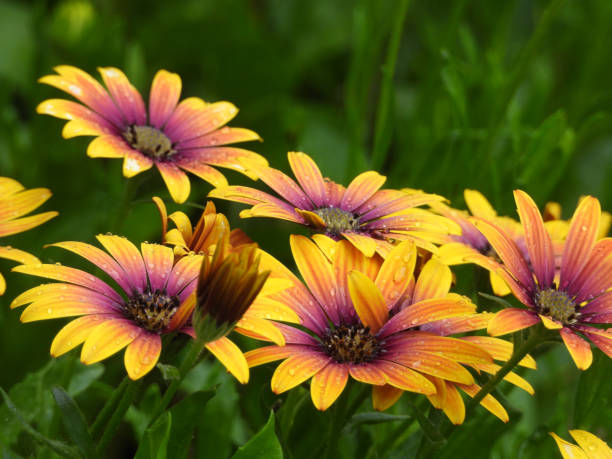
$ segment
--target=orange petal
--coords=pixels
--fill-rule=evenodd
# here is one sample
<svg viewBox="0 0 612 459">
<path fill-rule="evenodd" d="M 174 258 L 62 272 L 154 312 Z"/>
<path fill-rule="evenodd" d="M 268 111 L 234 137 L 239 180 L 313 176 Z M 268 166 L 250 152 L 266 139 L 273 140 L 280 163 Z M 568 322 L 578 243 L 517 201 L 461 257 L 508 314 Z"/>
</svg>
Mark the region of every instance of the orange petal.
<svg viewBox="0 0 612 459">
<path fill-rule="evenodd" d="M 498 336 L 514 332 L 531 326 L 539 322 L 540 320 L 537 315 L 525 309 L 513 308 L 507 308 L 496 313 L 489 323 L 487 331 L 491 336 Z"/>
<path fill-rule="evenodd" d="M 380 386 L 372 386 L 372 396 L 373 408 L 378 411 L 384 411 L 394 405 L 399 399 L 404 392 L 404 391 L 388 384 Z"/>
<path fill-rule="evenodd" d="M 565 290 L 576 278 L 587 262 L 590 256 L 596 241 L 601 213 L 601 209 L 599 201 L 595 197 L 586 196 L 579 204 L 572 218 L 568 235 L 565 243 L 562 257 L 560 286 L 559 288 Z"/>
<path fill-rule="evenodd" d="M 302 347 L 298 345 L 293 345 L 277 346 L 267 346 L 249 351 L 244 354 L 249 367 L 253 367 L 289 357 L 290 356 Z"/>
<path fill-rule="evenodd" d="M 159 197 L 155 196 L 152 198 L 160 214 L 161 221 L 162 225 L 161 238 L 161 242 L 165 242 L 165 237 L 167 230 L 167 226 L 168 216 L 165 204 Z"/>
<path fill-rule="evenodd" d="M 162 344 L 160 335 L 144 332 L 127 346 L 124 356 L 124 364 L 130 379 L 135 380 L 140 378 L 153 369 L 157 362 L 161 353 Z"/>
<path fill-rule="evenodd" d="M 397 347 L 401 353 L 403 348 L 407 352 L 416 351 L 425 352 L 440 355 L 458 362 L 471 364 L 484 363 L 492 363 L 492 358 L 486 351 L 474 343 L 457 338 L 446 337 L 433 335 L 417 331 L 397 338 L 393 342 L 393 347 Z"/>
<path fill-rule="evenodd" d="M 567 327 L 563 327 L 560 331 L 560 334 L 569 352 L 577 367 L 582 370 L 588 369 L 592 363 L 593 357 L 589 343 L 580 337 Z"/>
<path fill-rule="evenodd" d="M 321 207 L 326 203 L 326 186 L 322 174 L 314 161 L 307 155 L 301 152 L 289 152 L 288 157 L 289 163 L 295 177 L 302 188 L 313 201 L 315 205 Z"/>
<path fill-rule="evenodd" d="M 285 340 L 283 335 L 271 320 L 260 319 L 255 317 L 248 317 L 245 315 L 240 319 L 236 325 L 236 331 L 242 333 L 246 331 L 248 337 L 248 331 L 252 332 L 265 339 L 271 341 L 280 346 L 285 345 Z"/>
<path fill-rule="evenodd" d="M 525 232 L 525 240 L 533 268 L 540 288 L 542 289 L 549 288 L 553 282 L 555 271 L 555 263 L 552 242 L 550 236 L 546 230 L 541 216 L 536 204 L 531 197 L 521 190 L 515 190 L 514 193 L 518 213 Z"/>
<path fill-rule="evenodd" d="M 341 234 L 357 248 L 368 257 L 372 257 L 375 253 L 377 248 L 377 244 L 376 240 L 371 237 L 367 235 L 352 231 L 346 231 Z"/>
<path fill-rule="evenodd" d="M 175 202 L 180 204 L 186 201 L 190 193 L 190 181 L 186 174 L 173 164 L 169 162 L 157 162 L 156 165 L 169 191 L 172 198 Z"/>
<path fill-rule="evenodd" d="M 362 323 L 367 327 L 369 327 L 372 334 L 376 334 L 386 321 L 388 317 L 388 308 L 382 295 L 372 280 L 364 274 L 354 270 L 349 272 L 348 281 L 348 289 L 355 309 Z"/>
<path fill-rule="evenodd" d="M 136 339 L 144 330 L 134 325 L 131 321 L 120 319 L 114 319 L 102 323 L 91 332 L 84 343 L 81 354 L 81 361 L 85 364 L 91 364 L 102 360 L 114 354 L 122 349 Z"/>
<path fill-rule="evenodd" d="M 240 349 L 230 340 L 226 336 L 215 341 L 207 343 L 205 346 L 226 368 L 241 384 L 246 384 L 249 379 L 249 367 L 246 358 Z"/>
<path fill-rule="evenodd" d="M 590 459 L 580 447 L 572 444 L 564 440 L 559 437 L 554 433 L 550 432 L 549 434 L 551 435 L 557 444 L 563 458 L 564 459 Z M 592 459 L 596 459 L 595 455 Z M 600 457 L 606 457 L 605 455 Z"/>
<path fill-rule="evenodd" d="M 280 364 L 275 371 L 271 380 L 271 388 L 274 393 L 279 394 L 295 387 L 308 379 L 324 368 L 331 360 L 331 358 L 317 353 L 302 353 L 290 357 Z"/>
<path fill-rule="evenodd" d="M 238 111 L 235 105 L 229 102 L 223 101 L 211 103 L 207 103 L 198 98 L 190 97 L 180 102 L 164 128 L 164 132 L 172 139 L 176 142 L 182 144 L 188 140 L 195 139 L 203 135 L 214 131 L 221 127 L 235 117 Z"/>
<path fill-rule="evenodd" d="M 494 272 L 490 272 L 490 282 L 492 290 L 494 294 L 501 297 L 508 295 L 513 292 L 508 285 L 502 277 L 498 275 Z"/>
<path fill-rule="evenodd" d="M 138 174 L 151 168 L 153 164 L 152 160 L 139 152 L 134 150 L 130 150 L 125 152 L 122 168 L 123 175 L 127 178 L 130 178 Z"/>
<path fill-rule="evenodd" d="M 294 210 L 289 210 L 283 207 L 273 203 L 260 203 L 255 205 L 250 209 L 246 209 L 240 212 L 240 217 L 242 218 L 261 217 L 276 218 L 301 224 L 305 224 L 304 219 Z"/>
<path fill-rule="evenodd" d="M 149 103 L 149 121 L 151 125 L 157 128 L 162 128 L 174 111 L 179 100 L 182 87 L 181 77 L 178 74 L 169 72 L 165 70 L 159 70 L 156 74 L 153 80 L 150 92 Z"/>
<path fill-rule="evenodd" d="M 58 357 L 71 350 L 84 342 L 94 329 L 104 321 L 109 320 L 114 320 L 113 316 L 101 314 L 90 314 L 71 321 L 60 330 L 52 341 L 50 353 L 54 357 Z"/>
<path fill-rule="evenodd" d="M 504 408 L 494 397 L 488 394 L 481 400 L 480 404 L 486 409 L 496 416 L 506 424 L 509 420 L 509 416 Z M 469 386 L 465 385 L 458 385 L 462 390 L 472 397 L 476 395 L 479 391 L 481 389 L 479 385 L 474 384 Z"/>
<path fill-rule="evenodd" d="M 423 267 L 416 281 L 412 300 L 414 303 L 423 300 L 443 297 L 449 293 L 452 281 L 452 273 L 448 266 L 440 262 L 434 257 L 427 261 Z"/>
<path fill-rule="evenodd" d="M 378 368 L 382 371 L 385 376 L 386 383 L 403 390 L 425 394 L 432 394 L 436 392 L 436 388 L 425 376 L 402 365 L 388 361 L 377 362 Z"/>
<path fill-rule="evenodd" d="M 340 204 L 341 207 L 346 209 L 353 210 L 358 208 L 376 193 L 386 181 L 387 178 L 374 171 L 367 171 L 354 178 L 347 188 Z"/>
<path fill-rule="evenodd" d="M 174 254 L 171 248 L 159 244 L 141 243 L 141 249 L 142 257 L 146 268 L 149 285 L 153 291 L 158 290 L 164 290 L 166 286 L 166 282 L 174 264 Z"/>
<path fill-rule="evenodd" d="M 336 290 L 335 281 L 331 266 L 329 262 L 317 246 L 310 240 L 303 236 L 291 235 L 290 240 L 291 249 L 297 266 L 303 279 L 315 297 L 328 313 L 334 323 L 337 323 L 338 317 L 338 309 L 335 296 L 339 293 Z"/>
<path fill-rule="evenodd" d="M 306 225 L 309 225 L 315 228 L 320 230 L 324 230 L 327 226 L 323 219 L 319 215 L 314 212 L 295 208 L 295 212 L 299 214 L 304 220 Z"/>
<path fill-rule="evenodd" d="M 0 221 L 5 220 L 12 220 L 27 214 L 39 207 L 51 197 L 51 192 L 45 188 L 35 188 L 26 190 L 7 196 L 0 195 Z"/>
<path fill-rule="evenodd" d="M 186 142 L 181 142 L 180 144 L 181 148 L 200 148 L 220 146 L 234 143 L 257 140 L 262 141 L 261 137 L 255 132 L 248 129 L 224 126 L 224 127 Z"/>
<path fill-rule="evenodd" d="M 506 375 L 503 379 L 516 386 L 522 389 L 531 395 L 534 395 L 535 391 L 529 382 L 515 373 L 511 371 Z M 479 364 L 474 366 L 479 370 L 493 375 L 497 373 L 501 367 L 501 366 L 494 364 Z"/>
<path fill-rule="evenodd" d="M 583 430 L 569 430 L 570 434 L 578 444 L 586 453 L 588 459 L 612 459 L 612 451 L 606 443 L 591 433 Z"/>
<path fill-rule="evenodd" d="M 405 294 L 412 281 L 414 268 L 416 263 L 417 253 L 415 245 L 409 241 L 404 241 L 392 249 L 381 266 L 376 277 L 375 283 L 384 298 L 388 308 L 392 309 Z"/>
<path fill-rule="evenodd" d="M 401 364 L 411 368 L 422 373 L 458 383 L 469 384 L 473 384 L 474 380 L 471 374 L 461 365 L 453 361 L 442 356 L 425 352 L 415 351 L 408 353 L 395 353 L 394 360 Z"/>
<path fill-rule="evenodd" d="M 331 363 L 313 376 L 310 386 L 311 396 L 313 403 L 317 409 L 323 411 L 333 404 L 336 399 L 337 399 L 344 389 L 348 380 L 349 371 L 346 365 Z"/>
<path fill-rule="evenodd" d="M 513 353 L 513 343 L 497 338 L 485 336 L 465 336 L 460 338 L 463 340 L 469 341 L 479 346 L 488 352 L 495 360 L 506 361 L 510 359 Z M 521 366 L 532 369 L 536 369 L 536 362 L 530 355 L 526 355 L 519 363 Z"/>
<path fill-rule="evenodd" d="M 445 395 L 442 407 L 443 411 L 449 419 L 454 425 L 461 425 L 465 419 L 465 406 L 461 395 L 455 386 L 455 385 L 446 381 L 442 381 L 445 386 Z"/>
<path fill-rule="evenodd" d="M 6 282 L 4 277 L 0 272 L 0 295 L 2 295 L 5 293 L 6 289 Z"/>
</svg>

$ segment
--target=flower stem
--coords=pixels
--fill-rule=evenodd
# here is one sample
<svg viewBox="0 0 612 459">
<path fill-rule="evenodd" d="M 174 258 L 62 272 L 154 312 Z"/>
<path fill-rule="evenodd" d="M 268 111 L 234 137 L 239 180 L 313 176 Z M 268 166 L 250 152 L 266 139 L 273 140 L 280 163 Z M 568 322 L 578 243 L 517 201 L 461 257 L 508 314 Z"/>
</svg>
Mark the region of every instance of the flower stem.
<svg viewBox="0 0 612 459">
<path fill-rule="evenodd" d="M 141 178 L 132 178 L 130 179 L 125 179 L 118 211 L 110 229 L 110 232 L 114 234 L 120 231 L 126 218 L 129 213 L 132 202 L 138 188 L 141 182 Z"/>
<path fill-rule="evenodd" d="M 104 456 L 103 453 L 114 435 L 127 410 L 132 403 L 141 384 L 142 380 L 137 381 L 130 381 L 125 385 L 127 386 L 116 409 L 106 426 L 99 443 L 97 449 L 99 456 Z"/>
<path fill-rule="evenodd" d="M 389 40 L 386 59 L 382 68 L 382 76 L 380 96 L 376 114 L 373 149 L 372 153 L 371 164 L 372 169 L 377 170 L 381 168 L 385 161 L 391 137 L 392 124 L 392 120 L 389 120 L 392 108 L 393 94 L 393 80 L 403 26 L 406 14 L 408 8 L 409 0 L 399 0 L 395 19 Z"/>
<path fill-rule="evenodd" d="M 162 398 L 155 408 L 149 420 L 149 425 L 151 425 L 169 404 L 176 393 L 183 379 L 196 362 L 206 343 L 204 341 L 195 339 L 193 341 L 188 353 L 183 360 L 179 369 L 179 378 L 172 380 L 172 381 L 166 390 Z"/>
<path fill-rule="evenodd" d="M 487 383 L 483 385 L 479 392 L 468 402 L 466 409 L 467 414 L 476 407 L 485 396 L 489 394 L 506 375 L 515 368 L 522 359 L 539 344 L 544 341 L 545 335 L 545 329 L 540 325 L 533 328 L 528 339 L 515 349 L 510 359 L 498 370 L 496 374 L 491 377 Z"/>
<path fill-rule="evenodd" d="M 435 445 L 441 445 L 445 443 L 445 437 L 429 419 L 425 415 L 420 408 L 413 403 L 410 403 L 411 410 L 419 424 L 421 428 L 431 443 Z"/>
<path fill-rule="evenodd" d="M 115 409 L 123 393 L 129 382 L 129 378 L 126 376 L 118 387 L 113 392 L 101 411 L 97 416 L 93 424 L 90 428 L 90 435 L 95 439 L 100 434 L 103 427 L 106 423 L 108 419 Z"/>
<path fill-rule="evenodd" d="M 338 440 L 341 434 L 343 428 L 347 422 L 357 410 L 367 396 L 366 385 L 360 384 L 353 400 L 349 405 L 349 401 L 352 390 L 349 391 L 341 397 L 337 401 L 334 407 L 332 423 L 323 457 L 329 459 L 337 456 L 337 452 Z M 351 388 L 356 386 L 351 385 Z"/>
</svg>

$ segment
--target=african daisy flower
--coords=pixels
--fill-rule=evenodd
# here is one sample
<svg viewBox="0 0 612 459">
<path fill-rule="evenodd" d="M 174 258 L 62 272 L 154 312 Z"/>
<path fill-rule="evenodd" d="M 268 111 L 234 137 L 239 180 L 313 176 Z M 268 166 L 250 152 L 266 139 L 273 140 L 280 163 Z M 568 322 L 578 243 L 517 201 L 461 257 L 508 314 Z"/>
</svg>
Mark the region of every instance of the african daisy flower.
<svg viewBox="0 0 612 459">
<path fill-rule="evenodd" d="M 137 379 L 148 373 L 156 364 L 160 355 L 163 335 L 177 331 L 194 335 L 189 321 L 195 304 L 195 291 L 204 256 L 191 253 L 175 261 L 172 248 L 157 244 L 141 243 L 141 251 L 124 237 L 100 234 L 97 238 L 106 251 L 82 242 L 64 242 L 53 244 L 83 257 L 105 272 L 120 288 L 113 288 L 107 282 L 82 270 L 55 264 L 24 265 L 16 267 L 14 271 L 60 281 L 41 285 L 22 293 L 11 303 L 12 308 L 28 304 L 21 316 L 22 322 L 74 316 L 81 316 L 63 327 L 52 342 L 51 353 L 55 358 L 83 343 L 81 361 L 86 364 L 98 362 L 125 348 L 124 361 L 130 379 Z M 241 383 L 248 382 L 248 369 L 244 356 L 235 344 L 224 336 L 217 340 L 206 344 L 206 348 L 219 359 Z M 222 290 L 228 288 L 231 294 L 241 286 L 225 284 L 215 291 L 220 299 L 229 293 Z"/>
<path fill-rule="evenodd" d="M 62 132 L 64 138 L 79 136 L 96 136 L 87 149 L 88 157 L 123 158 L 123 176 L 130 178 L 156 165 L 174 201 L 182 204 L 190 195 L 190 181 L 184 171 L 190 172 L 217 187 L 228 185 L 225 177 L 211 165 L 233 169 L 255 178 L 242 162 L 246 159 L 251 163 L 266 165 L 266 159 L 251 151 L 225 146 L 233 143 L 261 139 L 255 132 L 246 129 L 223 126 L 237 114 L 237 108 L 229 102 L 207 103 L 198 98 L 191 97 L 179 102 L 182 84 L 179 75 L 162 70 L 158 71 L 153 80 L 150 92 L 148 111 L 139 92 L 135 89 L 121 70 L 110 67 L 99 68 L 106 89 L 87 73 L 77 68 L 63 65 L 54 68 L 57 74 L 44 76 L 39 81 L 65 91 L 83 104 L 61 99 L 52 99 L 42 102 L 37 108 L 37 112 L 69 120 Z"/>
<path fill-rule="evenodd" d="M 449 267 L 434 257 L 425 263 L 416 280 L 410 286 L 391 312 L 393 316 L 421 301 L 448 297 L 454 295 L 449 293 L 452 281 L 452 274 Z M 434 376 L 427 376 L 437 389 L 436 393 L 427 396 L 434 407 L 441 409 L 454 424 L 461 424 L 465 418 L 465 406 L 458 389 L 473 397 L 481 388 L 476 384 L 467 385 L 445 380 Z M 424 324 L 418 327 L 419 331 L 439 336 L 446 336 L 462 334 L 486 328 L 493 313 L 469 313 Z M 496 338 L 484 336 L 463 336 L 458 339 L 478 345 L 496 360 L 505 361 L 509 359 L 514 351 L 512 343 Z M 389 385 L 373 387 L 373 404 L 375 409 L 384 410 L 393 405 L 402 394 L 402 390 Z M 508 420 L 508 414 L 501 404 L 490 393 L 479 403 L 506 423 Z M 504 379 L 531 394 L 534 392 L 532 386 L 517 374 L 510 371 Z M 475 362 L 470 364 L 475 370 L 494 374 L 500 369 L 499 365 L 492 363 Z M 534 360 L 528 355 L 518 364 L 534 369 L 536 365 Z"/>
<path fill-rule="evenodd" d="M 563 459 L 612 459 L 612 449 L 602 440 L 593 434 L 583 430 L 569 430 L 570 434 L 578 444 L 577 446 L 562 439 L 552 432 L 549 433 L 555 441 L 562 455 Z"/>
<path fill-rule="evenodd" d="M 40 188 L 26 190 L 19 182 L 7 177 L 0 177 L 0 237 L 5 237 L 23 232 L 40 225 L 59 214 L 55 210 L 25 217 L 29 213 L 40 206 L 51 197 L 51 193 L 48 189 Z M 36 257 L 26 252 L 7 246 L 0 246 L 0 258 L 12 260 L 24 264 L 41 263 Z M 0 296 L 6 291 L 6 281 L 0 272 Z"/>
<path fill-rule="evenodd" d="M 240 186 L 217 187 L 208 196 L 249 204 L 253 207 L 240 213 L 240 217 L 273 217 L 299 223 L 336 240 L 347 239 L 367 256 L 371 256 L 377 251 L 384 255 L 392 249 L 391 241 L 412 240 L 419 245 L 431 251 L 437 250 L 430 241 L 432 236 L 446 230 L 444 218 L 414 207 L 444 200 L 441 196 L 422 193 L 408 193 L 398 190 L 380 189 L 387 179 L 373 170 L 357 176 L 346 188 L 328 179 L 324 179 L 316 163 L 306 154 L 299 152 L 288 152 L 288 161 L 298 183 L 280 171 L 261 164 L 251 164 L 251 169 L 271 188 L 282 197 L 280 198 L 253 188 Z"/>
<path fill-rule="evenodd" d="M 431 395 L 437 391 L 428 375 L 468 386 L 475 384 L 472 375 L 461 363 L 491 363 L 491 356 L 478 346 L 463 340 L 437 336 L 413 329 L 434 321 L 473 312 L 476 307 L 464 297 L 456 296 L 415 302 L 412 306 L 391 317 L 390 312 L 410 286 L 417 250 L 412 242 L 406 241 L 394 248 L 384 262 L 378 256 L 369 258 L 346 241 L 339 241 L 331 261 L 308 237 L 291 235 L 291 247 L 298 268 L 307 286 L 298 284 L 284 292 L 282 300 L 299 315 L 302 329 L 283 324 L 277 324 L 286 339 L 286 346 L 268 346 L 245 353 L 250 367 L 281 359 L 285 359 L 276 369 L 271 381 L 271 388 L 276 393 L 282 393 L 311 378 L 310 391 L 315 408 L 326 410 L 342 392 L 350 376 L 358 381 L 377 386 L 389 385 L 404 390 Z"/>
<path fill-rule="evenodd" d="M 497 336 L 517 331 L 541 322 L 546 328 L 558 330 L 577 367 L 584 370 L 592 364 L 592 352 L 589 344 L 583 337 L 587 338 L 608 355 L 612 357 L 612 332 L 590 326 L 590 324 L 609 324 L 612 318 L 612 257 L 612 239 L 607 238 L 596 241 L 601 211 L 599 201 L 592 197 L 585 197 L 579 204 L 572 218 L 562 255 L 559 275 L 557 280 L 553 244 L 536 205 L 526 193 L 516 189 L 514 195 L 525 236 L 526 247 L 529 254 L 529 263 L 515 243 L 498 225 L 481 219 L 476 220 L 477 227 L 486 237 L 499 256 L 503 264 L 489 266 L 508 283 L 513 293 L 527 308 L 507 308 L 498 312 L 490 322 L 488 328 L 489 335 Z"/>
<path fill-rule="evenodd" d="M 570 222 L 562 219 L 562 209 L 560 204 L 556 202 L 548 202 L 545 206 L 542 215 L 544 221 L 550 231 L 550 224 L 557 224 L 558 232 L 563 236 L 563 240 L 566 237 Z M 612 214 L 602 210 L 599 227 L 597 234 L 597 240 L 601 239 L 607 236 L 612 225 Z"/>
</svg>

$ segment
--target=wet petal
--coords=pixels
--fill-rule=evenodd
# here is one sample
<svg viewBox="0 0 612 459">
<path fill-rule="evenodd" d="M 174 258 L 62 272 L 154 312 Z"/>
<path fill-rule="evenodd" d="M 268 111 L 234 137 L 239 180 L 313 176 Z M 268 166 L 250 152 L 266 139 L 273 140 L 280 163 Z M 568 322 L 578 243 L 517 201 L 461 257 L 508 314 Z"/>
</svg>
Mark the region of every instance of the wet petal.
<svg viewBox="0 0 612 459">
<path fill-rule="evenodd" d="M 404 391 L 388 384 L 380 386 L 372 386 L 372 396 L 373 408 L 378 411 L 384 411 L 394 405 L 399 399 L 404 392 Z"/>
<path fill-rule="evenodd" d="M 30 216 L 7 221 L 0 221 L 0 237 L 3 237 L 23 232 L 40 225 L 44 223 L 58 215 L 58 212 L 50 211 Z"/>
<path fill-rule="evenodd" d="M 128 320 L 116 319 L 104 322 L 96 327 L 86 339 L 81 352 L 81 361 L 86 364 L 91 364 L 102 360 L 114 354 L 124 348 L 138 337 L 144 330 L 138 327 Z"/>
<path fill-rule="evenodd" d="M 160 335 L 144 332 L 127 346 L 124 357 L 124 364 L 130 379 L 135 380 L 140 378 L 152 370 L 155 366 L 161 353 L 162 344 Z"/>
<path fill-rule="evenodd" d="M 382 370 L 375 365 L 361 364 L 357 364 L 349 366 L 349 371 L 352 377 L 356 380 L 367 384 L 381 386 L 386 384 L 386 378 Z"/>
<path fill-rule="evenodd" d="M 416 281 L 412 301 L 417 302 L 423 300 L 442 297 L 448 294 L 452 283 L 452 274 L 448 266 L 442 263 L 435 258 L 431 258 L 424 265 Z"/>
<path fill-rule="evenodd" d="M 41 102 L 36 109 L 37 113 L 50 115 L 59 118 L 68 120 L 62 131 L 63 138 L 71 138 L 77 136 L 89 136 L 93 135 L 98 136 L 108 134 L 114 134 L 118 131 L 114 125 L 90 109 L 78 103 L 72 101 L 60 99 L 51 99 Z"/>
<path fill-rule="evenodd" d="M 574 362 L 579 369 L 584 370 L 588 369 L 592 363 L 593 357 L 590 344 L 567 327 L 563 327 L 560 331 L 560 334 Z"/>
<path fill-rule="evenodd" d="M 299 152 L 289 152 L 288 157 L 289 163 L 295 177 L 302 188 L 314 203 L 317 207 L 321 207 L 325 204 L 326 196 L 326 186 L 322 175 L 316 163 L 306 154 Z"/>
<path fill-rule="evenodd" d="M 331 362 L 331 358 L 321 353 L 310 352 L 293 355 L 280 364 L 275 371 L 272 377 L 271 384 L 272 391 L 277 394 L 287 391 L 307 380 L 321 370 Z"/>
<path fill-rule="evenodd" d="M 206 348 L 215 356 L 236 379 L 242 384 L 246 384 L 249 379 L 249 368 L 245 357 L 241 350 L 230 340 L 226 337 L 206 344 Z"/>
<path fill-rule="evenodd" d="M 153 291 L 158 290 L 164 290 L 170 273 L 173 267 L 174 255 L 171 248 L 157 244 L 141 243 L 141 251 L 148 277 L 150 286 Z"/>
<path fill-rule="evenodd" d="M 157 162 L 156 165 L 169 191 L 172 198 L 175 202 L 180 204 L 186 201 L 190 193 L 190 181 L 186 174 L 173 164 L 169 162 Z"/>
<path fill-rule="evenodd" d="M 276 192 L 284 199 L 291 203 L 295 207 L 305 210 L 313 210 L 315 207 L 310 199 L 298 185 L 294 180 L 280 171 L 270 167 L 253 165 L 251 166 L 260 179 Z"/>
<path fill-rule="evenodd" d="M 228 185 L 227 179 L 225 177 L 222 173 L 202 162 L 198 161 L 177 160 L 176 165 L 185 170 L 192 173 L 215 187 L 223 187 Z"/>
<path fill-rule="evenodd" d="M 394 352 L 391 358 L 396 362 L 422 373 L 459 383 L 469 384 L 473 384 L 474 380 L 469 371 L 459 364 L 454 361 L 439 355 L 418 351 L 412 351 L 409 353 L 401 352 Z"/>
<path fill-rule="evenodd" d="M 286 358 L 300 351 L 302 346 L 289 344 L 284 346 L 267 346 L 249 351 L 244 354 L 249 367 L 253 367 Z"/>
<path fill-rule="evenodd" d="M 208 104 L 198 98 L 193 97 L 182 100 L 178 105 L 166 125 L 164 131 L 173 142 L 177 143 L 196 138 L 220 128 L 236 116 L 238 109 L 232 103 L 223 101 Z"/>
<path fill-rule="evenodd" d="M 323 411 L 333 404 L 345 388 L 348 378 L 349 372 L 347 366 L 342 364 L 330 363 L 320 371 L 313 376 L 310 386 L 311 396 L 313 403 L 317 409 Z"/>
<path fill-rule="evenodd" d="M 94 329 L 104 321 L 118 318 L 114 315 L 98 314 L 91 314 L 73 320 L 63 327 L 57 334 L 53 340 L 50 352 L 53 357 L 59 357 L 84 342 Z"/>
<path fill-rule="evenodd" d="M 606 443 L 591 433 L 583 430 L 569 430 L 570 434 L 573 438 L 584 451 L 589 459 L 612 459 L 612 451 Z"/>
<path fill-rule="evenodd" d="M 104 82 L 112 97 L 123 114 L 128 124 L 133 124 L 142 125 L 146 124 L 146 112 L 143 100 L 140 94 L 130 82 L 122 71 L 113 67 L 102 67 L 98 69 L 102 76 Z"/>
<path fill-rule="evenodd" d="M 494 397 L 488 394 L 481 400 L 480 404 L 486 409 L 496 416 L 505 423 L 509 422 L 509 417 L 506 410 L 504 408 Z M 476 395 L 479 391 L 481 389 L 479 385 L 474 384 L 472 385 L 458 385 L 462 390 L 472 397 Z"/>
<path fill-rule="evenodd" d="M 403 390 L 425 394 L 432 394 L 436 392 L 435 386 L 425 377 L 423 375 L 404 366 L 393 362 L 383 360 L 376 362 L 376 366 L 382 371 L 385 377 L 386 383 Z"/>
<path fill-rule="evenodd" d="M 377 247 L 377 241 L 368 235 L 353 231 L 346 231 L 342 232 L 342 236 L 348 240 L 366 256 L 371 257 L 375 254 Z"/>
<path fill-rule="evenodd" d="M 410 285 L 413 279 L 413 273 L 417 257 L 417 253 L 415 245 L 409 241 L 405 241 L 394 247 L 380 267 L 376 276 L 375 283 L 384 298 L 389 310 L 395 307 L 398 301 L 403 297 Z"/>
<path fill-rule="evenodd" d="M 4 246 L 0 246 L 0 258 L 11 260 L 15 261 L 21 264 L 37 264 L 41 261 L 36 257 L 24 251 L 10 247 Z"/>
<path fill-rule="evenodd" d="M 388 317 L 388 308 L 382 295 L 372 280 L 364 274 L 354 270 L 349 272 L 348 287 L 351 298 L 356 311 L 362 323 L 367 327 L 369 327 L 372 334 L 376 334 L 384 324 Z"/>
<path fill-rule="evenodd" d="M 97 239 L 119 264 L 129 279 L 129 283 L 133 290 L 135 289 L 141 292 L 145 290 L 147 280 L 145 266 L 141 255 L 136 246 L 126 238 L 112 235 L 98 235 Z"/>
<path fill-rule="evenodd" d="M 489 323 L 487 331 L 491 336 L 498 336 L 514 332 L 534 325 L 540 321 L 539 317 L 534 313 L 526 309 L 512 308 L 507 308 L 496 313 Z"/>
<path fill-rule="evenodd" d="M 557 444 L 563 458 L 564 459 L 589 459 L 585 453 L 581 448 L 566 441 L 562 439 L 552 432 L 548 433 L 551 435 Z"/>
<path fill-rule="evenodd" d="M 464 189 L 464 199 L 468 208 L 473 216 L 489 220 L 494 220 L 497 215 L 497 213 L 486 198 L 478 190 Z"/>
<path fill-rule="evenodd" d="M 153 80 L 150 92 L 149 101 L 149 123 L 156 128 L 162 128 L 173 113 L 179 100 L 182 87 L 181 77 L 178 74 L 169 72 L 165 70 L 159 70 L 156 74 Z"/>
<path fill-rule="evenodd" d="M 372 197 L 372 195 L 378 191 L 386 181 L 386 177 L 374 171 L 367 171 L 354 178 L 347 188 L 340 204 L 341 208 L 351 211 L 360 207 L 365 202 Z"/>
</svg>

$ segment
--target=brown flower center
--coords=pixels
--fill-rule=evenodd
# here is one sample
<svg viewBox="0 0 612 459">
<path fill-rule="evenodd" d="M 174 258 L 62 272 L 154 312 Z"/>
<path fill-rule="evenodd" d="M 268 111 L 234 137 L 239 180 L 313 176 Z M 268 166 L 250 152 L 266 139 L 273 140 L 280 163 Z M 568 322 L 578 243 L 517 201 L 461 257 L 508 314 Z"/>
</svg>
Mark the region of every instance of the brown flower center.
<svg viewBox="0 0 612 459">
<path fill-rule="evenodd" d="M 140 125 L 132 125 L 128 126 L 126 130 L 122 133 L 123 138 L 129 143 L 131 147 L 139 151 L 145 155 L 153 159 L 166 159 L 176 154 L 173 143 L 162 131 L 152 126 Z"/>
<path fill-rule="evenodd" d="M 180 302 L 179 297 L 167 295 L 165 291 L 156 290 L 152 291 L 148 290 L 142 293 L 136 293 L 124 304 L 124 312 L 126 316 L 135 322 L 141 327 L 152 333 L 159 333 L 167 327 L 179 306 Z"/>
<path fill-rule="evenodd" d="M 355 230 L 359 228 L 359 217 L 352 213 L 336 207 L 327 207 L 314 210 L 314 211 L 324 222 L 326 226 L 326 232 L 330 233 L 337 236 L 346 231 Z"/>
<path fill-rule="evenodd" d="M 539 313 L 553 318 L 565 324 L 571 324 L 576 323 L 577 319 L 580 314 L 578 311 L 579 307 L 574 302 L 565 292 L 552 288 L 544 290 L 540 290 L 536 293 L 535 298 L 536 308 Z"/>
<path fill-rule="evenodd" d="M 340 363 L 353 363 L 357 364 L 371 361 L 377 357 L 380 351 L 380 345 L 376 337 L 371 334 L 369 328 L 358 325 L 342 325 L 335 328 L 327 330 L 323 337 L 323 345 L 326 353 L 335 360 Z"/>
</svg>

